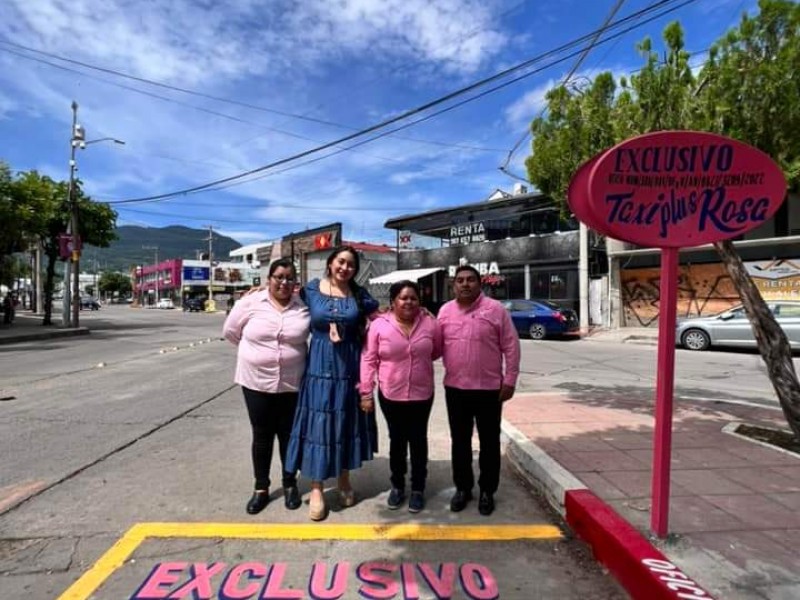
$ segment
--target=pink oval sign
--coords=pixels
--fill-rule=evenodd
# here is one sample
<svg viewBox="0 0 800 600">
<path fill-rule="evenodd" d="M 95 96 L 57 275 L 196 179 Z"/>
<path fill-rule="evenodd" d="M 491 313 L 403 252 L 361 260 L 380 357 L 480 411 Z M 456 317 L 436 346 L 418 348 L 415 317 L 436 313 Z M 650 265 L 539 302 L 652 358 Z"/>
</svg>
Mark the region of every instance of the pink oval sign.
<svg viewBox="0 0 800 600">
<path fill-rule="evenodd" d="M 604 223 L 596 218 L 591 208 L 591 203 L 589 195 L 589 181 L 592 170 L 604 153 L 600 153 L 582 164 L 575 173 L 570 181 L 567 192 L 567 201 L 571 210 L 580 221 L 597 232 L 607 236 L 611 236 Z"/>
<path fill-rule="evenodd" d="M 712 133 L 689 131 L 665 131 L 647 134 L 626 140 L 604 153 L 592 167 L 588 185 L 589 208 L 595 221 L 613 238 L 646 246 L 665 247 L 695 246 L 738 236 L 763 224 L 776 212 L 786 195 L 787 185 L 781 169 L 768 155 L 744 143 Z"/>
</svg>

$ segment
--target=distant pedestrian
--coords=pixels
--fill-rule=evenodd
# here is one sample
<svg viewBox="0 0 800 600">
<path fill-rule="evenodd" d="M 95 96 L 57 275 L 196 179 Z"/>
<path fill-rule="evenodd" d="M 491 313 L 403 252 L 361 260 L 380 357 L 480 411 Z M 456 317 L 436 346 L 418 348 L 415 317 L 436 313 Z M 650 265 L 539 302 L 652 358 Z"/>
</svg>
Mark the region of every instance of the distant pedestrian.
<svg viewBox="0 0 800 600">
<path fill-rule="evenodd" d="M 451 458 L 453 479 L 456 489 L 450 505 L 451 511 L 458 512 L 464 509 L 473 496 L 472 443 L 473 427 L 477 427 L 480 444 L 479 464 L 480 472 L 478 483 L 480 492 L 478 508 L 481 515 L 490 515 L 494 509 L 494 498 L 499 482 L 501 454 L 500 447 L 500 431 L 502 404 L 513 396 L 519 372 L 520 348 L 518 336 L 509 315 L 500 303 L 482 294 L 479 272 L 473 267 L 464 264 L 456 269 L 454 284 L 455 299 L 444 304 L 437 317 L 442 328 L 443 342 L 444 383 L 451 438 Z"/>
<path fill-rule="evenodd" d="M 389 290 L 391 312 L 380 316 L 371 322 L 361 360 L 361 405 L 363 410 L 373 410 L 375 381 L 377 377 L 379 403 L 388 426 L 390 445 L 389 455 L 392 487 L 387 502 L 390 509 L 399 509 L 405 498 L 405 478 L 407 471 L 407 457 L 410 451 L 411 467 L 411 493 L 407 510 L 415 514 L 424 508 L 424 493 L 427 475 L 428 451 L 428 424 L 434 397 L 434 378 L 433 361 L 441 356 L 441 329 L 436 319 L 426 312 L 421 311 L 419 286 L 413 281 L 394 282 Z"/>
<path fill-rule="evenodd" d="M 277 436 L 283 473 L 282 480 L 285 508 L 296 509 L 302 504 L 297 485 L 296 470 L 287 468 L 286 456 L 298 399 L 298 391 L 305 367 L 309 329 L 309 312 L 302 300 L 293 293 L 296 275 L 292 260 L 279 258 L 270 265 L 267 288 L 248 295 L 235 304 L 225 321 L 223 336 L 238 347 L 235 382 L 241 385 L 252 429 L 252 457 L 255 480 L 254 491 L 246 506 L 247 513 L 256 514 L 265 508 L 269 500 L 270 472 L 274 440 Z"/>
<path fill-rule="evenodd" d="M 13 322 L 15 314 L 15 302 L 10 291 L 5 296 L 3 302 L 4 315 L 3 320 L 4 324 L 10 324 Z"/>
<path fill-rule="evenodd" d="M 309 518 L 316 521 L 326 518 L 328 510 L 324 494 L 324 480 L 336 477 L 339 500 L 342 508 L 355 505 L 355 493 L 351 485 L 350 472 L 372 458 L 377 448 L 377 436 L 374 413 L 361 409 L 358 387 L 360 359 L 367 319 L 375 316 L 379 305 L 366 290 L 356 283 L 360 262 L 357 250 L 347 245 L 334 250 L 327 259 L 325 277 L 310 281 L 301 291 L 301 296 L 308 305 L 311 319 L 311 337 L 308 362 L 300 393 L 297 411 L 288 453 L 288 468 L 301 470 L 302 475 L 311 479 L 311 493 L 309 503 Z"/>
</svg>

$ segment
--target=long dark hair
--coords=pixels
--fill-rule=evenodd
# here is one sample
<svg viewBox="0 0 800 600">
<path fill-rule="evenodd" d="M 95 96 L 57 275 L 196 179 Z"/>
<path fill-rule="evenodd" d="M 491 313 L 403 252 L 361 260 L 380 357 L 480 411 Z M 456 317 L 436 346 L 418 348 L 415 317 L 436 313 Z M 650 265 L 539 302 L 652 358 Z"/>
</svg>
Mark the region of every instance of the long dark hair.
<svg viewBox="0 0 800 600">
<path fill-rule="evenodd" d="M 329 255 L 326 261 L 326 276 L 332 278 L 331 264 L 338 255 L 345 252 L 349 252 L 353 256 L 354 268 L 354 272 L 348 283 L 349 288 L 356 302 L 359 314 L 358 330 L 360 338 L 364 337 L 366 330 L 367 316 L 365 312 L 363 301 L 364 288 L 355 281 L 360 269 L 360 256 L 356 249 L 349 245 L 341 245 L 334 249 Z"/>
</svg>

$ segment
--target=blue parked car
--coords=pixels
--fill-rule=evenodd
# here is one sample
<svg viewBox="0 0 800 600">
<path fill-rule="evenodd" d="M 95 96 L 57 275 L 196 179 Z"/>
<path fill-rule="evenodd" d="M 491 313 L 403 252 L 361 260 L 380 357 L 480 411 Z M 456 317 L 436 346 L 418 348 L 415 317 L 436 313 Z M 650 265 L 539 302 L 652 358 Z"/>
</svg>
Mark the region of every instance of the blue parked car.
<svg viewBox="0 0 800 600">
<path fill-rule="evenodd" d="M 528 334 L 532 339 L 539 340 L 552 335 L 573 334 L 579 332 L 579 322 L 575 311 L 562 307 L 555 303 L 548 300 L 534 300 L 521 299 L 517 300 L 500 300 L 501 304 L 509 311 L 513 322 L 519 334 Z"/>
</svg>

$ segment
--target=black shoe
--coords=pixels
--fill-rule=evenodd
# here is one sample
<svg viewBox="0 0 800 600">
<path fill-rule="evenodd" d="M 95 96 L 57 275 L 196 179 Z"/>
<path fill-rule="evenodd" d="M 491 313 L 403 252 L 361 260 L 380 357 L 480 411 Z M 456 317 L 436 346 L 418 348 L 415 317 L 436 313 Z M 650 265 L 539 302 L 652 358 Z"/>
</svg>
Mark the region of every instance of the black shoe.
<svg viewBox="0 0 800 600">
<path fill-rule="evenodd" d="M 246 512 L 249 514 L 254 515 L 259 513 L 266 507 L 269 502 L 269 493 L 268 489 L 263 491 L 255 491 L 246 506 Z"/>
<path fill-rule="evenodd" d="M 473 498 L 471 491 L 467 490 L 457 490 L 453 496 L 450 503 L 450 510 L 453 512 L 458 512 L 462 511 Z"/>
<path fill-rule="evenodd" d="M 491 515 L 494 510 L 495 506 L 493 496 L 493 494 L 489 492 L 481 492 L 478 505 L 479 513 L 482 515 L 487 516 Z"/>
<path fill-rule="evenodd" d="M 301 505 L 301 497 L 298 488 L 295 486 L 290 486 L 285 488 L 284 489 L 284 497 L 285 505 L 286 509 L 293 510 L 298 509 Z"/>
<path fill-rule="evenodd" d="M 423 492 L 419 491 L 412 491 L 409 499 L 408 510 L 411 513 L 418 513 L 424 509 L 425 503 Z"/>
<path fill-rule="evenodd" d="M 397 488 L 393 487 L 390 492 L 387 502 L 389 509 L 394 510 L 398 510 L 405 499 L 405 495 L 404 490 Z"/>
</svg>

